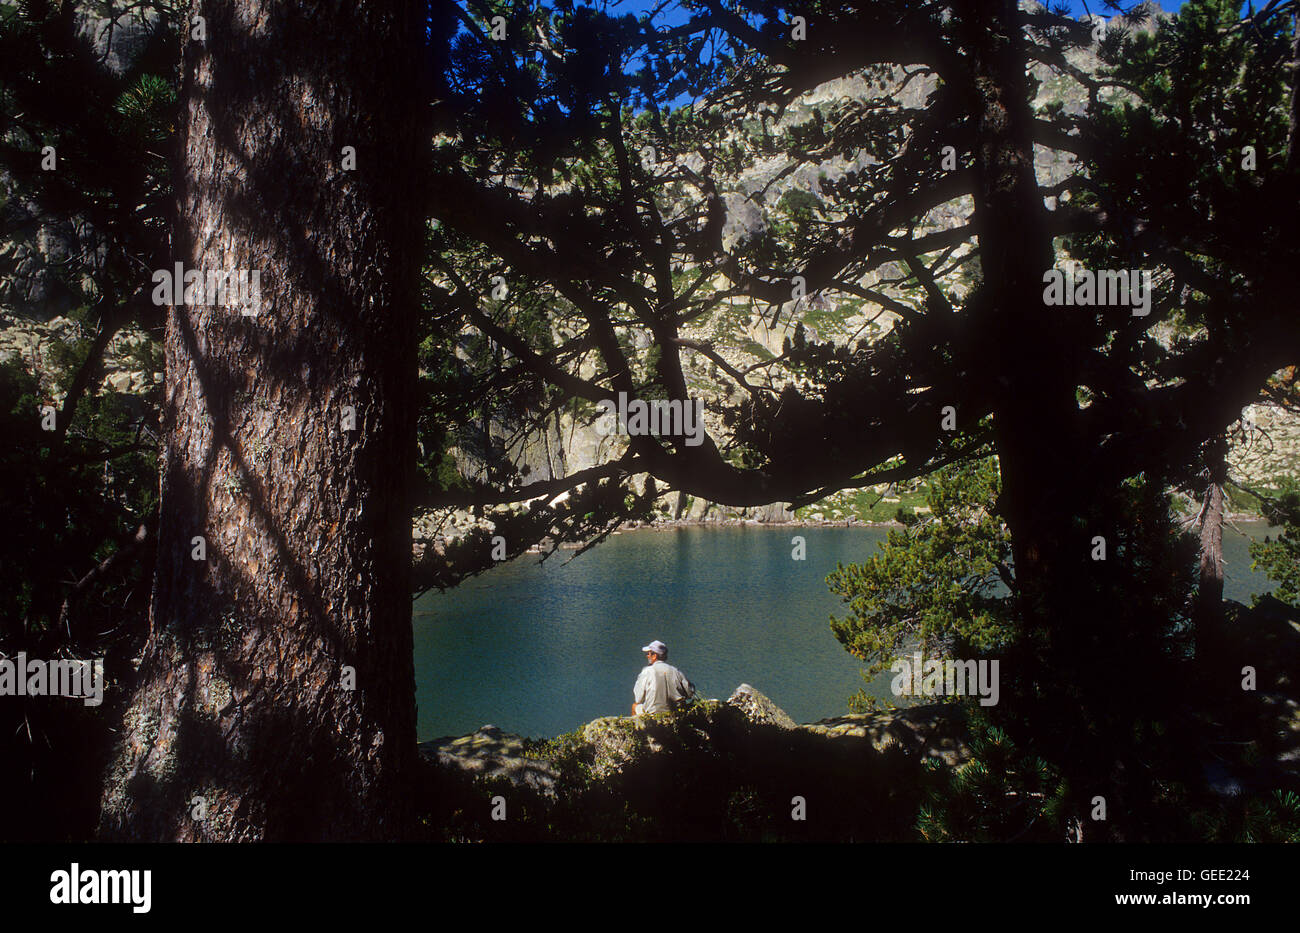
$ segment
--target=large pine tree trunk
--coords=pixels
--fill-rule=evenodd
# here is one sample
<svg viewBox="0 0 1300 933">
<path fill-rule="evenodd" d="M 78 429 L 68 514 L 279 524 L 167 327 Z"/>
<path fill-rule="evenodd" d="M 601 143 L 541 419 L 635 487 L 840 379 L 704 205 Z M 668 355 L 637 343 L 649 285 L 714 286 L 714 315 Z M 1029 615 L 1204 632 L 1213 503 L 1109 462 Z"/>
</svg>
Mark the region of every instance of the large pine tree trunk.
<svg viewBox="0 0 1300 933">
<path fill-rule="evenodd" d="M 1003 492 L 998 505 L 1011 533 L 1019 609 L 1027 637 L 1003 668 L 1019 685 L 1002 696 L 1015 715 L 1032 721 L 1069 782 L 1077 840 L 1096 839 L 1097 829 L 1087 817 L 1090 797 L 1098 793 L 1113 799 L 1105 737 L 1094 732 L 1086 704 L 1096 698 L 1076 676 L 1089 673 L 1100 612 L 1093 599 L 1090 529 L 1083 517 L 1100 492 L 1086 470 L 1076 397 L 1079 347 L 1086 345 L 1065 310 L 1043 305 L 1043 272 L 1056 264 L 1052 241 L 1034 169 L 1030 99 L 1025 74 L 1026 55 L 1014 0 L 981 0 L 957 7 L 960 24 L 970 54 L 972 109 L 977 114 L 974 170 L 977 186 L 974 201 L 983 283 L 976 307 L 980 348 L 971 364 L 988 366 L 990 383 L 1001 387 L 994 403 L 994 420 Z"/>
<path fill-rule="evenodd" d="M 1014 559 L 1021 607 L 1030 629 L 1063 627 L 1067 620 L 1058 614 L 1072 603 L 1062 589 L 1087 566 L 1087 539 L 1073 518 L 1090 491 L 1080 464 L 1070 322 L 1061 309 L 1044 307 L 1042 275 L 1056 263 L 1045 210 L 1034 173 L 1031 114 L 1025 76 L 1025 54 L 1017 20 L 1015 0 L 988 0 L 961 8 L 962 26 L 970 50 L 972 109 L 977 114 L 974 170 L 977 186 L 974 203 L 984 284 L 976 305 L 980 349 L 972 363 L 989 367 L 988 381 L 1000 388 L 993 407 L 1003 490 L 1000 507 L 1013 534 Z"/>
<path fill-rule="evenodd" d="M 190 14 L 203 17 L 203 38 L 187 37 L 184 64 L 176 256 L 189 270 L 260 270 L 260 313 L 246 317 L 233 307 L 172 307 L 166 334 L 166 441 L 161 466 L 161 511 L 150 637 L 103 801 L 101 831 L 108 838 L 160 840 L 366 839 L 399 837 L 405 822 L 403 787 L 416 753 L 411 621 L 409 490 L 414 466 L 415 316 L 423 232 L 418 180 L 425 138 L 418 82 L 425 27 L 417 3 L 395 0 L 304 2 L 297 0 L 196 1 Z M 355 147 L 355 171 L 345 170 L 342 151 Z M 202 536 L 207 558 L 195 561 L 194 538 Z"/>
</svg>

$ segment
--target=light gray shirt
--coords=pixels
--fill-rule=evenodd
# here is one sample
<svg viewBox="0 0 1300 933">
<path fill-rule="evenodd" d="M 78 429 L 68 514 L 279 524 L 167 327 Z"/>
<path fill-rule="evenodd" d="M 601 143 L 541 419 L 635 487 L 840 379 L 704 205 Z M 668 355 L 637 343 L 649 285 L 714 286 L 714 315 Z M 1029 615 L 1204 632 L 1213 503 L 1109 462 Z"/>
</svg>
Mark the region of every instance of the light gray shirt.
<svg viewBox="0 0 1300 933">
<path fill-rule="evenodd" d="M 669 710 L 671 701 L 688 699 L 694 695 L 695 687 L 677 668 L 660 659 L 652 665 L 646 666 L 640 673 L 634 687 L 634 702 L 640 705 L 640 713 L 654 713 Z"/>
</svg>

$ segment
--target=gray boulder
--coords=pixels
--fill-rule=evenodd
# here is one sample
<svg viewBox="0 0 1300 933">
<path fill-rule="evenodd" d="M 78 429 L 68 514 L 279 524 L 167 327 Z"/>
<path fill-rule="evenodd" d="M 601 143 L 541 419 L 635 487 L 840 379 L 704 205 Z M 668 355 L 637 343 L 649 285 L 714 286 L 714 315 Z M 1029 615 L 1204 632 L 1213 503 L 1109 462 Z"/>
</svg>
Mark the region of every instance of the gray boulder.
<svg viewBox="0 0 1300 933">
<path fill-rule="evenodd" d="M 83 5 L 75 14 L 79 36 L 89 44 L 96 58 L 102 66 L 116 76 L 122 76 L 135 65 L 159 26 L 160 18 L 157 11 L 122 12 L 110 17 L 101 15 L 93 5 Z"/>
<path fill-rule="evenodd" d="M 959 708 L 949 704 L 930 705 L 839 716 L 800 726 L 801 730 L 820 735 L 837 742 L 869 742 L 874 751 L 882 751 L 895 746 L 916 757 L 935 758 L 950 766 L 960 765 L 970 758 L 971 752 L 966 743 L 966 732 L 961 722 Z"/>
<path fill-rule="evenodd" d="M 741 711 L 752 723 L 772 725 L 785 729 L 794 729 L 798 726 L 789 716 L 768 697 L 750 685 L 741 683 L 726 702 Z"/>
</svg>

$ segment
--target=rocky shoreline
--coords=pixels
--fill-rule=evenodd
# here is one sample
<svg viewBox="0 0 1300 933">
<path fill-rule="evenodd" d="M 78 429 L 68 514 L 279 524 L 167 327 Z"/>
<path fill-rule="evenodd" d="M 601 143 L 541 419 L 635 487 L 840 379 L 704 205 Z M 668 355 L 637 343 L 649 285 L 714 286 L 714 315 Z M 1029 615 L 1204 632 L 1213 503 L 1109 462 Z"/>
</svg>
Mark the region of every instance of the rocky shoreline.
<svg viewBox="0 0 1300 933">
<path fill-rule="evenodd" d="M 770 529 L 819 528 L 899 529 L 907 526 L 895 519 L 875 521 L 852 516 L 834 519 L 798 518 L 793 517 L 776 519 L 720 515 L 715 517 L 662 518 L 650 522 L 630 521 L 621 525 L 612 535 L 639 532 L 663 532 L 694 528 L 766 528 Z M 477 524 L 472 518 L 469 525 L 453 522 L 442 527 L 434 539 L 456 540 Z M 1225 523 L 1254 522 L 1264 521 L 1263 516 L 1253 512 L 1231 512 L 1224 515 Z M 529 548 L 527 553 L 536 554 L 549 552 L 552 548 L 551 542 L 545 541 Z M 562 550 L 576 550 L 586 546 L 586 542 L 566 542 L 559 542 L 555 547 Z M 428 534 L 417 524 L 416 533 L 419 538 Z M 918 514 L 929 514 L 929 510 L 915 509 Z M 1184 520 L 1193 519 L 1195 514 L 1184 515 Z"/>
<path fill-rule="evenodd" d="M 716 519 L 669 519 L 647 523 L 634 521 L 625 523 L 612 534 L 620 534 L 636 532 L 662 532 L 696 528 L 728 528 L 745 527 L 777 529 L 782 528 L 839 527 L 874 528 L 903 528 L 903 524 L 894 520 L 882 521 L 869 521 L 853 518 L 846 520 L 833 520 L 793 519 L 781 521 L 766 521 L 728 517 Z M 562 542 L 557 546 L 562 550 L 579 549 L 586 543 Z M 539 545 L 530 549 L 529 553 L 540 553 L 545 549 Z"/>
<path fill-rule="evenodd" d="M 680 746 L 683 733 L 707 745 L 739 741 L 770 741 L 774 735 L 836 752 L 863 755 L 881 754 L 894 750 L 918 762 L 933 758 L 955 768 L 970 758 L 959 708 L 951 704 L 936 704 L 844 715 L 799 725 L 769 698 L 747 683 L 739 685 L 727 700 L 702 700 L 686 711 L 645 716 L 607 716 L 592 721 L 564 737 L 536 741 L 487 724 L 470 734 L 426 741 L 418 747 L 422 759 L 434 768 L 466 778 L 491 781 L 553 797 L 561 781 L 564 757 L 578 756 L 588 764 L 590 778 L 599 781 L 647 766 L 656 758 Z"/>
</svg>

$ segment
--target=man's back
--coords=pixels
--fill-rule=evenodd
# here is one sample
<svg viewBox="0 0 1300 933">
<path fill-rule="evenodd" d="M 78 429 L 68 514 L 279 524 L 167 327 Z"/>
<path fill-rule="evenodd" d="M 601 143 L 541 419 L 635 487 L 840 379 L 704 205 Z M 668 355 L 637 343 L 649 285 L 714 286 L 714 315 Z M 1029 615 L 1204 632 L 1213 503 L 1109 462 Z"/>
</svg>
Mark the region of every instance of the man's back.
<svg viewBox="0 0 1300 933">
<path fill-rule="evenodd" d="M 693 697 L 695 690 L 694 685 L 675 667 L 662 660 L 658 660 L 642 669 L 634 688 L 634 698 L 642 713 L 654 713 L 668 710 L 675 702 Z"/>
</svg>

